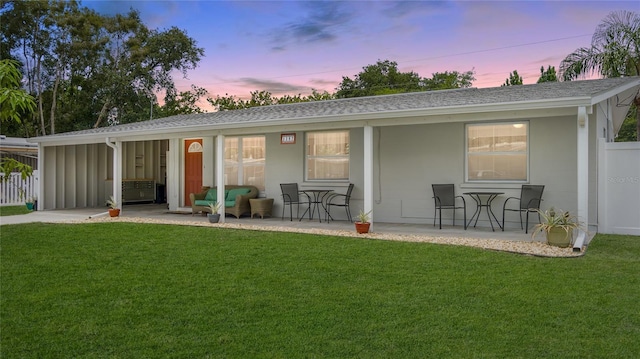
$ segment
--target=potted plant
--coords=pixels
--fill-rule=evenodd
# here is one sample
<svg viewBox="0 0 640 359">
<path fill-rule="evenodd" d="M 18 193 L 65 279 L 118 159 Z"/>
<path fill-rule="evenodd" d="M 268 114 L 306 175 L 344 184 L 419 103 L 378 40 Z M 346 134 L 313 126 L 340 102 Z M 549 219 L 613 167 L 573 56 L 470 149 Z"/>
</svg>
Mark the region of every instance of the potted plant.
<svg viewBox="0 0 640 359">
<path fill-rule="evenodd" d="M 582 228 L 582 225 L 575 216 L 571 215 L 568 211 L 556 210 L 552 207 L 548 210 L 544 211 L 538 210 L 541 218 L 541 222 L 535 226 L 532 235 L 533 238 L 539 232 L 546 232 L 547 244 L 554 246 L 565 248 L 571 246 L 573 241 L 573 230 Z"/>
<path fill-rule="evenodd" d="M 356 218 L 359 219 L 355 222 L 355 226 L 357 233 L 362 234 L 367 233 L 369 232 L 370 224 L 370 219 L 371 211 L 365 213 L 362 209 Z"/>
<path fill-rule="evenodd" d="M 220 218 L 219 210 L 221 205 L 220 202 L 212 202 L 208 204 L 211 211 L 211 213 L 208 213 L 207 216 L 210 223 L 218 223 Z"/>
<path fill-rule="evenodd" d="M 116 200 L 111 195 L 109 200 L 107 200 L 107 205 L 110 207 L 109 212 L 110 217 L 118 217 L 120 213 L 120 209 L 118 208 L 118 204 Z"/>
<path fill-rule="evenodd" d="M 35 201 L 33 197 L 29 197 L 25 203 L 27 208 L 27 209 L 31 211 L 35 209 Z"/>
</svg>

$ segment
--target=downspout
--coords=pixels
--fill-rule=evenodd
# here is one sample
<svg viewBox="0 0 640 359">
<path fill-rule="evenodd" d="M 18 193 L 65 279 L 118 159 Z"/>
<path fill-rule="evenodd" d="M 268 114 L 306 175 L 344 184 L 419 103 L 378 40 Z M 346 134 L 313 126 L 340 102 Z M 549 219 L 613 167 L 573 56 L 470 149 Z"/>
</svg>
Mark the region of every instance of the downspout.
<svg viewBox="0 0 640 359">
<path fill-rule="evenodd" d="M 105 140 L 106 145 L 113 149 L 113 179 L 112 177 L 113 195 L 114 199 L 117 201 L 118 207 L 122 212 L 122 174 L 121 167 L 122 169 L 121 161 L 120 142 L 118 141 L 112 143 L 108 136 Z"/>
<path fill-rule="evenodd" d="M 588 209 L 589 193 L 589 164 L 588 160 L 589 154 L 589 135 L 588 131 L 589 125 L 589 118 L 586 107 L 578 107 L 577 124 L 577 203 L 578 219 L 582 219 L 588 229 L 589 213 Z M 574 251 L 581 251 L 587 240 L 587 235 L 585 230 L 578 229 L 578 234 L 573 246 Z"/>
</svg>

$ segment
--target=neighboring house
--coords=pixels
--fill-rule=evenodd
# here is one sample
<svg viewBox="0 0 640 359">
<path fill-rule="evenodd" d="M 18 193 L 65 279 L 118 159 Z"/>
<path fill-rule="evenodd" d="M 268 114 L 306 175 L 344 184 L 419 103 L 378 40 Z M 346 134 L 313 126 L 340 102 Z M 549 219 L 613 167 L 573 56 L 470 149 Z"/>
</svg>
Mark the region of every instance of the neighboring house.
<svg viewBox="0 0 640 359">
<path fill-rule="evenodd" d="M 4 135 L 0 135 L 0 158 L 12 158 L 20 162 L 30 165 L 34 170 L 38 170 L 38 144 L 27 142 L 27 139 L 24 138 L 8 137 Z"/>
<path fill-rule="evenodd" d="M 326 188 L 344 191 L 350 182 L 355 184 L 352 201 L 353 211 L 373 209 L 373 221 L 432 224 L 434 212 L 431 183 L 455 183 L 457 194 L 475 190 L 496 190 L 506 193 L 494 201 L 494 212 L 499 213 L 505 197 L 518 195 L 522 184 L 545 184 L 543 208 L 552 206 L 573 212 L 595 229 L 598 224 L 598 141 L 612 142 L 640 85 L 640 77 L 629 77 L 478 89 L 474 88 L 355 98 L 250 108 L 242 110 L 177 116 L 141 122 L 35 138 L 40 150 L 40 210 L 103 206 L 110 193 L 121 198 L 123 185 L 130 180 L 148 180 L 165 186 L 170 210 L 179 210 L 189 206 L 188 193 L 220 183 L 257 185 L 263 196 L 275 198 L 274 214 L 279 214 L 282 209 L 279 183 L 296 182 L 303 188 Z M 507 228 L 520 227 L 517 215 L 507 218 Z M 475 203 L 467 199 L 468 217 L 475 209 Z M 478 226 L 488 226 L 486 219 L 481 217 Z"/>
<path fill-rule="evenodd" d="M 7 158 L 11 158 L 28 165 L 34 170 L 32 176 L 23 181 L 18 171 L 11 174 L 5 174 L 0 172 L 0 177 L 11 176 L 5 180 L 0 181 L 0 205 L 13 205 L 24 204 L 28 199 L 38 198 L 38 144 L 28 142 L 25 138 L 8 137 L 4 135 L 0 135 L 0 160 Z"/>
</svg>

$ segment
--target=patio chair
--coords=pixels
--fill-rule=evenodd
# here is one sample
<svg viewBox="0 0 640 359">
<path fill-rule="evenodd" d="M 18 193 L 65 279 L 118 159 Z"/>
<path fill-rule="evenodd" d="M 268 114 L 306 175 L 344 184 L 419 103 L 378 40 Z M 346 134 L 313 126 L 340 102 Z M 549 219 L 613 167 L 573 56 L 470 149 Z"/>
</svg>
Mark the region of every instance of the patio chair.
<svg viewBox="0 0 640 359">
<path fill-rule="evenodd" d="M 282 191 L 283 205 L 282 219 L 284 219 L 284 214 L 286 206 L 288 205 L 290 209 L 290 220 L 293 221 L 292 212 L 292 207 L 295 203 L 297 206 L 296 218 L 299 218 L 299 208 L 300 204 L 309 204 L 310 201 L 306 201 L 301 200 L 301 194 L 298 188 L 298 183 L 284 183 L 280 185 Z"/>
<path fill-rule="evenodd" d="M 348 220 L 353 223 L 353 220 L 350 211 L 350 200 L 352 191 L 354 187 L 354 183 L 350 183 L 345 194 L 334 193 L 330 194 L 326 201 L 326 220 L 328 221 L 329 219 L 334 220 L 330 214 L 330 210 L 332 206 L 337 207 L 341 207 L 345 208 Z"/>
<path fill-rule="evenodd" d="M 510 197 L 505 200 L 503 207 L 502 229 L 504 232 L 505 216 L 506 211 L 519 212 L 520 218 L 521 230 L 523 225 L 523 220 L 522 216 L 523 212 L 526 213 L 526 220 L 525 233 L 528 233 L 529 213 L 533 212 L 538 213 L 538 218 L 540 222 L 540 216 L 539 211 L 543 192 L 545 185 L 522 185 L 520 197 Z M 520 202 L 517 208 L 506 208 L 510 200 L 516 200 Z M 510 202 L 514 203 L 515 201 Z"/>
<path fill-rule="evenodd" d="M 439 228 L 442 229 L 442 210 L 453 210 L 453 225 L 455 225 L 455 217 L 456 209 L 463 209 L 464 217 L 464 229 L 467 230 L 466 211 L 466 202 L 463 196 L 455 196 L 455 191 L 454 184 L 432 184 L 434 203 L 435 201 L 434 222 L 434 227 L 439 213 Z M 462 206 L 456 206 L 456 198 L 462 199 Z"/>
</svg>

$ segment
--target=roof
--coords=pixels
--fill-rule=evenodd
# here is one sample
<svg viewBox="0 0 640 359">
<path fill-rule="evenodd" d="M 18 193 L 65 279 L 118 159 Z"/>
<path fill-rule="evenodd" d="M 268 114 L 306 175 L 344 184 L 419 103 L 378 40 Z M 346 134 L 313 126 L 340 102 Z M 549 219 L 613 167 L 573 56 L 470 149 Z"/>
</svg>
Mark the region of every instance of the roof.
<svg viewBox="0 0 640 359">
<path fill-rule="evenodd" d="M 477 111 L 538 108 L 581 106 L 589 106 L 636 86 L 640 86 L 640 77 L 626 77 L 608 79 L 545 83 L 539 84 L 485 88 L 470 88 L 385 95 L 256 107 L 238 110 L 174 116 L 139 122 L 33 138 L 33 142 L 44 142 L 48 140 L 60 140 L 65 138 L 118 136 L 135 133 L 149 133 L 174 129 L 181 132 L 190 130 L 256 126 L 276 126 L 294 122 L 300 123 L 323 122 L 329 120 L 338 120 L 342 121 L 384 118 L 388 116 L 443 114 L 467 113 Z"/>
<path fill-rule="evenodd" d="M 6 152 L 29 153 L 33 154 L 38 152 L 38 148 L 37 144 L 27 142 L 27 139 L 23 138 L 12 137 L 8 137 L 4 135 L 0 135 L 0 152 L 4 153 Z"/>
</svg>

